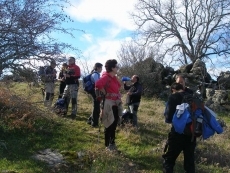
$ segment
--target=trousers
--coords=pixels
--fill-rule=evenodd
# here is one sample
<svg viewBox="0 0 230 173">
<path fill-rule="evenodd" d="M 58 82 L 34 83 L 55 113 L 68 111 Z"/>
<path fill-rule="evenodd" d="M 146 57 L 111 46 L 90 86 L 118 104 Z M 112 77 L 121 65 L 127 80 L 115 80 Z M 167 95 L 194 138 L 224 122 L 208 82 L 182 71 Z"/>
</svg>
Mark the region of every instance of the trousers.
<svg viewBox="0 0 230 173">
<path fill-rule="evenodd" d="M 164 173 L 173 173 L 173 169 L 177 158 L 182 151 L 183 151 L 184 159 L 184 169 L 186 172 L 187 173 L 195 173 L 195 156 L 194 156 L 196 144 L 196 139 L 195 139 L 192 141 L 191 142 L 192 136 L 188 135 L 180 134 L 176 132 L 172 131 L 168 134 L 168 142 L 167 140 L 168 147 L 167 151 L 162 156 L 164 159 L 163 167 L 164 171 Z"/>
<path fill-rule="evenodd" d="M 105 139 L 105 145 L 106 147 L 110 145 L 108 144 L 115 144 L 115 133 L 118 122 L 119 117 L 118 112 L 118 106 L 113 106 L 112 108 L 114 117 L 114 121 L 107 129 L 106 127 L 104 131 Z"/>
</svg>

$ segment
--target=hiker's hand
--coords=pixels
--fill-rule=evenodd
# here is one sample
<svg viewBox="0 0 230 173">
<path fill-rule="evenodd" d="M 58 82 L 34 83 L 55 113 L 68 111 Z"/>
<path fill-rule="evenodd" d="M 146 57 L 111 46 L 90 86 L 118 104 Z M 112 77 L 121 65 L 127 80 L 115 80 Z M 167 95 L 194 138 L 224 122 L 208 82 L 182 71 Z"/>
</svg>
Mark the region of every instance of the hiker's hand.
<svg viewBox="0 0 230 173">
<path fill-rule="evenodd" d="M 100 122 L 102 122 L 102 116 L 101 114 L 99 118 Z"/>
<path fill-rule="evenodd" d="M 127 95 L 132 95 L 132 92 L 128 92 Z"/>
</svg>

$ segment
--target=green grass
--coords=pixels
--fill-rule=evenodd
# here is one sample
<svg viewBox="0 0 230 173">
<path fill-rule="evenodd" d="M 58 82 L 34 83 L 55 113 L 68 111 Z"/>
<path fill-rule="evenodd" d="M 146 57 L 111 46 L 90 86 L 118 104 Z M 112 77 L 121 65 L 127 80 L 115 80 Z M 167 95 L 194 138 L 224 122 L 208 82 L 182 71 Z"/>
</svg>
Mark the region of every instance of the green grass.
<svg viewBox="0 0 230 173">
<path fill-rule="evenodd" d="M 8 171 L 12 171 L 20 173 L 49 173 L 55 171 L 42 162 L 34 160 L 32 156 L 39 151 L 49 148 L 53 150 L 57 150 L 63 154 L 68 162 L 69 168 L 62 168 L 55 172 L 66 173 L 73 173 L 77 172 L 82 173 L 145 173 L 158 173 L 162 172 L 162 155 L 164 146 L 170 126 L 165 123 L 162 115 L 164 108 L 164 102 L 153 98 L 143 98 L 138 113 L 138 119 L 140 128 L 138 131 L 130 126 L 120 127 L 117 128 L 117 137 L 116 142 L 120 153 L 109 153 L 105 151 L 103 132 L 103 127 L 100 128 L 100 133 L 98 128 L 92 128 L 85 123 L 91 112 L 92 107 L 91 98 L 80 90 L 78 100 L 78 114 L 76 120 L 59 117 L 43 107 L 42 102 L 42 96 L 39 87 L 28 88 L 26 84 L 20 83 L 13 83 L 6 86 L 0 85 L 1 89 L 7 87 L 7 92 L 11 93 L 12 99 L 16 99 L 15 95 L 21 96 L 17 99 L 24 98 L 15 104 L 4 99 L 0 104 L 0 108 L 5 112 L 1 112 L 0 125 L 0 172 Z M 230 154 L 229 150 L 230 134 L 227 128 L 224 134 L 216 135 L 208 140 L 204 141 L 198 141 L 196 152 L 196 168 L 198 173 L 221 173 L 229 171 L 229 162 Z M 183 156 L 180 154 L 175 167 L 175 173 L 183 172 Z M 225 120 L 227 127 L 230 123 L 229 113 L 223 113 L 218 115 Z M 16 106 L 21 103 L 25 112 L 20 112 Z M 77 156 L 78 152 L 82 152 L 86 155 L 80 160 Z M 58 95 L 56 90 L 56 97 Z"/>
</svg>

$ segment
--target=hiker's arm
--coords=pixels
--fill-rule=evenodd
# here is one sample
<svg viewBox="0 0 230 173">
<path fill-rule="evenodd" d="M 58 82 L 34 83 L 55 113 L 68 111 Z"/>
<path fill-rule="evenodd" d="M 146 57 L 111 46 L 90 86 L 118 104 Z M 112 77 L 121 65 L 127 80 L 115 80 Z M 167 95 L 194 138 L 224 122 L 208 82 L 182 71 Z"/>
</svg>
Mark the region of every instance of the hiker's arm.
<svg viewBox="0 0 230 173">
<path fill-rule="evenodd" d="M 126 84 L 126 82 L 124 82 L 124 90 L 128 90 L 132 87 L 131 86 Z"/>
<path fill-rule="evenodd" d="M 104 88 L 105 88 L 107 81 L 108 81 L 107 76 L 104 76 L 102 77 L 98 80 L 96 81 L 95 85 L 95 89 L 96 89 L 104 93 L 105 95 L 106 93 L 106 92 Z"/>
<path fill-rule="evenodd" d="M 176 102 L 172 95 L 170 95 L 168 100 L 168 104 L 167 108 L 165 112 L 167 120 L 168 123 L 172 123 L 172 119 L 174 114 L 176 110 L 176 105 L 177 107 Z"/>
<path fill-rule="evenodd" d="M 71 70 L 74 72 L 70 74 L 67 74 L 66 77 L 69 77 L 71 79 L 79 79 L 81 74 L 80 73 L 80 69 L 77 65 L 76 68 L 75 66 L 73 70 L 73 67 Z"/>
<path fill-rule="evenodd" d="M 142 87 L 143 86 L 139 85 L 138 84 L 137 89 L 135 92 L 131 92 L 130 96 L 131 95 L 137 95 L 135 96 L 140 95 L 141 95 L 142 91 Z"/>
<path fill-rule="evenodd" d="M 70 77 L 73 77 L 75 79 L 79 79 L 81 75 L 80 70 L 81 69 L 77 66 L 75 66 L 74 69 L 74 74 Z"/>
</svg>

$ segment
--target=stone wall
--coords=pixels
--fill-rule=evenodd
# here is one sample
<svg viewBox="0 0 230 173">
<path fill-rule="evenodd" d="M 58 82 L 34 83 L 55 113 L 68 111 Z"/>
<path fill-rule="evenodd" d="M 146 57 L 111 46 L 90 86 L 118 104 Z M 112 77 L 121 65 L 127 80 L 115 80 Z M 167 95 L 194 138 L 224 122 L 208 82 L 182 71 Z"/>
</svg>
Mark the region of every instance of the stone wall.
<svg viewBox="0 0 230 173">
<path fill-rule="evenodd" d="M 225 111 L 226 109 L 224 105 L 230 104 L 229 103 L 228 95 L 229 91 L 227 90 L 216 90 L 208 88 L 206 90 L 206 95 L 207 99 L 205 103 L 208 107 L 215 111 Z"/>
</svg>

